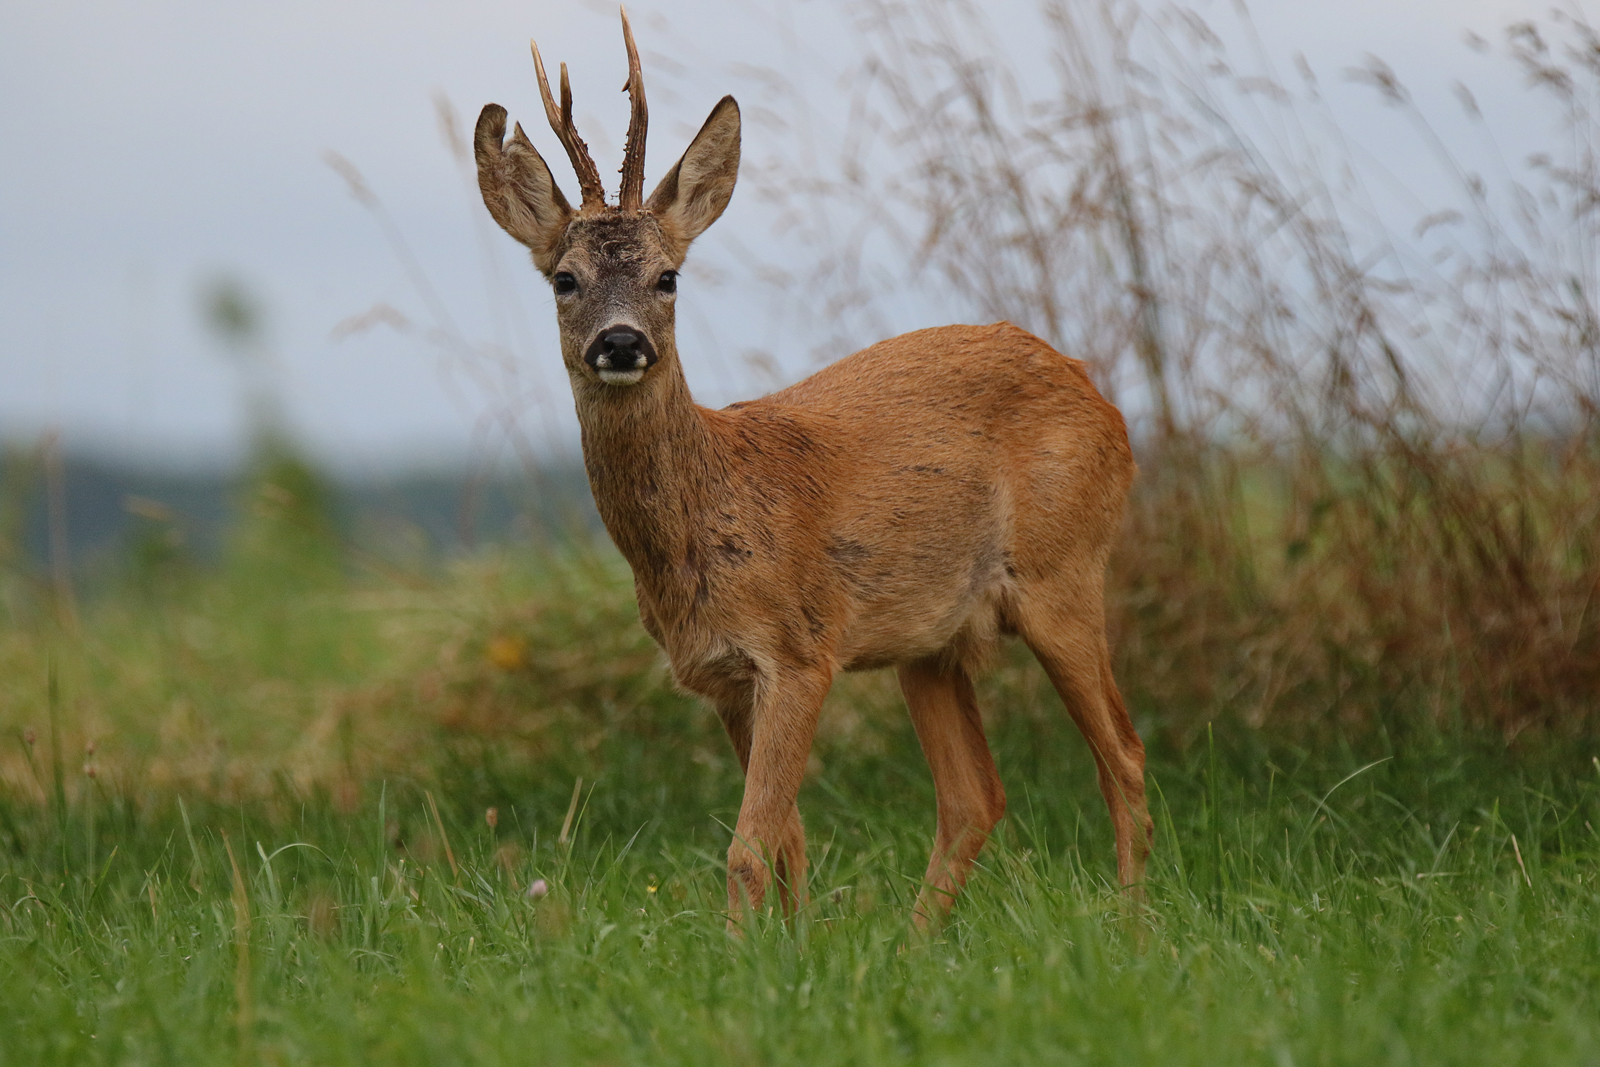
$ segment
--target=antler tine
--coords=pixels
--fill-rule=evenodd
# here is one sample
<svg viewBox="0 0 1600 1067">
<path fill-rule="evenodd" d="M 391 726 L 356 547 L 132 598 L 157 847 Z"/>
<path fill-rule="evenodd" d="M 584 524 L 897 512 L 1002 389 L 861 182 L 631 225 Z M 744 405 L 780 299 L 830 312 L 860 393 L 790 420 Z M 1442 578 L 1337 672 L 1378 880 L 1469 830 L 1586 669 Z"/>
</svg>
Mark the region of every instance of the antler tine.
<svg viewBox="0 0 1600 1067">
<path fill-rule="evenodd" d="M 623 164 L 619 205 L 622 210 L 637 210 L 642 207 L 645 151 L 648 120 L 646 100 L 643 85 L 641 64 L 625 8 L 621 9 L 621 18 L 629 66 L 628 80 L 623 89 L 630 94 L 631 114 Z"/>
<path fill-rule="evenodd" d="M 571 93 L 566 64 L 561 64 L 561 80 L 562 102 L 558 111 L 536 42 L 530 41 L 531 49 L 542 99 L 549 123 L 563 145 L 575 170 L 580 185 L 582 209 L 605 205 L 605 192 L 598 171 L 586 144 L 576 131 L 571 112 Z"/>
</svg>

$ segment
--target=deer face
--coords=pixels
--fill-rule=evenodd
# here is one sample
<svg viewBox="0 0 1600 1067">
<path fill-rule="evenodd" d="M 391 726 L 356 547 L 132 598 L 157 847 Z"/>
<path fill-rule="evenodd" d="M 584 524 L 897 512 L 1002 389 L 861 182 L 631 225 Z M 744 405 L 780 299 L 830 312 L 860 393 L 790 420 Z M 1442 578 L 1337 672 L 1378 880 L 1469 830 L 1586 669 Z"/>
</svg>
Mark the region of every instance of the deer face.
<svg viewBox="0 0 1600 1067">
<path fill-rule="evenodd" d="M 564 64 L 561 70 L 561 107 L 557 109 L 536 47 L 532 51 L 547 115 L 576 170 L 583 198 L 579 209 L 573 210 L 519 124 L 506 140 L 506 110 L 492 103 L 480 113 L 474 139 L 480 189 L 489 212 L 507 233 L 530 249 L 534 263 L 554 289 L 564 360 L 577 390 L 593 384 L 623 389 L 649 380 L 656 365 L 676 361 L 674 305 L 677 273 L 692 241 L 722 214 L 734 190 L 740 154 L 740 114 L 732 96 L 721 99 L 686 151 L 645 202 L 642 197 L 644 147 L 647 117 L 637 51 L 624 13 L 623 28 L 630 64 L 628 88 L 633 106 L 618 205 L 608 205 L 593 160 L 572 125 L 570 88 Z"/>
<path fill-rule="evenodd" d="M 609 212 L 591 217 L 578 217 L 569 223 L 550 274 L 562 340 L 563 356 L 571 374 L 595 378 L 606 385 L 625 386 L 639 383 L 665 354 L 674 355 L 674 307 L 677 271 L 683 257 L 672 255 L 654 214 Z"/>
</svg>

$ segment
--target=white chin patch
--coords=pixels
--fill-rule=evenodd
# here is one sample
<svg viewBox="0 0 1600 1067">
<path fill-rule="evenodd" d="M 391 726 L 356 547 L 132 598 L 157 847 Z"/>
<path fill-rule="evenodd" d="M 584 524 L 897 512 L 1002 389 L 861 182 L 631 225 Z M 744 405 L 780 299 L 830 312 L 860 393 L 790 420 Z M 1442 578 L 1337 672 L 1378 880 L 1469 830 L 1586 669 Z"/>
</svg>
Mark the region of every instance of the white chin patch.
<svg viewBox="0 0 1600 1067">
<path fill-rule="evenodd" d="M 643 367 L 629 370 L 600 369 L 597 373 L 602 382 L 611 385 L 629 385 L 638 383 L 644 375 Z"/>
</svg>

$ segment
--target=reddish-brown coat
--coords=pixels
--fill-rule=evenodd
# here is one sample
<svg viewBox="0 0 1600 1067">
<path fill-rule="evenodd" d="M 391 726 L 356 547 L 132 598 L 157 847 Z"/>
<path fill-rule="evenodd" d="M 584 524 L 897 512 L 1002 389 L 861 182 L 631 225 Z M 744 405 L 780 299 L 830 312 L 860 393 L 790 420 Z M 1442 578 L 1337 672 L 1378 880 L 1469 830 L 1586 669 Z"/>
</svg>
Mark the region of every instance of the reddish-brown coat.
<svg viewBox="0 0 1600 1067">
<path fill-rule="evenodd" d="M 764 897 L 770 863 L 787 876 L 786 901 L 798 901 L 805 845 L 794 803 L 822 701 L 835 672 L 896 666 L 938 786 L 940 824 L 919 918 L 943 911 L 1005 805 L 983 735 L 969 682 L 1005 634 L 1021 635 L 1039 656 L 1093 746 L 1118 834 L 1119 874 L 1127 885 L 1140 881 L 1150 825 L 1144 806 L 1143 751 L 1111 679 L 1103 622 L 1103 575 L 1134 467 L 1121 414 L 1098 394 L 1082 367 L 1023 330 L 1005 324 L 927 329 L 882 342 L 772 396 L 714 411 L 692 404 L 675 353 L 657 369 L 656 389 L 600 395 L 580 407 L 591 484 L 609 532 L 634 569 L 642 620 L 667 653 L 679 683 L 714 702 L 750 774 L 737 839 L 730 853 L 730 906 Z"/>
</svg>

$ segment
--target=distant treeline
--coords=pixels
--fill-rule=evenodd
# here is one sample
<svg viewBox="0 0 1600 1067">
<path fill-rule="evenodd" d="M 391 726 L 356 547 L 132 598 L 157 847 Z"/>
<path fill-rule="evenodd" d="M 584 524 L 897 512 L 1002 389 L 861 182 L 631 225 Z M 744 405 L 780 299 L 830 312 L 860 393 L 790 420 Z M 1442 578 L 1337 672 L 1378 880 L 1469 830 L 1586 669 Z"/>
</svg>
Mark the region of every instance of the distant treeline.
<svg viewBox="0 0 1600 1067">
<path fill-rule="evenodd" d="M 196 560 L 215 559 L 250 498 L 251 470 L 174 470 L 122 462 L 108 456 L 68 455 L 55 462 L 40 448 L 14 447 L 0 451 L 0 549 L 19 567 L 44 570 L 63 548 L 74 572 L 94 571 L 110 566 L 153 527 L 161 527 Z M 354 547 L 409 556 L 458 553 L 486 543 L 563 536 L 600 527 L 582 468 L 571 463 L 532 471 L 437 470 L 360 478 L 324 478 L 330 513 L 337 532 Z"/>
</svg>

